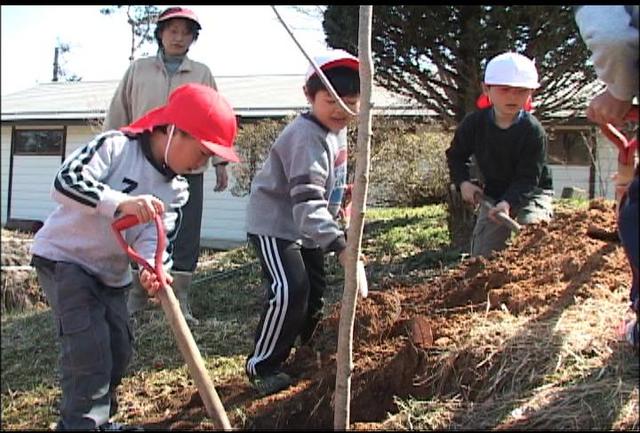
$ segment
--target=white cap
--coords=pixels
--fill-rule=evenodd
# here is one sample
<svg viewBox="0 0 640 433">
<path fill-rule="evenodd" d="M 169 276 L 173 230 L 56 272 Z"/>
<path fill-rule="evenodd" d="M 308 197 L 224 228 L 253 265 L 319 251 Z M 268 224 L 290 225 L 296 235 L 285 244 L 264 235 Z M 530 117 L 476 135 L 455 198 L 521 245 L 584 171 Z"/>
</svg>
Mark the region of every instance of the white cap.
<svg viewBox="0 0 640 433">
<path fill-rule="evenodd" d="M 314 57 L 315 62 L 323 72 L 332 68 L 340 66 L 345 66 L 353 69 L 357 71 L 359 70 L 359 59 L 346 51 L 341 49 L 332 49 Z M 316 72 L 312 64 L 310 64 L 305 77 L 305 83 Z"/>
<path fill-rule="evenodd" d="M 536 89 L 540 87 L 538 80 L 538 75 L 534 61 L 523 55 L 512 52 L 508 52 L 496 56 L 489 61 L 486 67 L 484 83 L 488 85 L 504 85 L 514 87 L 520 87 L 532 89 Z"/>
</svg>

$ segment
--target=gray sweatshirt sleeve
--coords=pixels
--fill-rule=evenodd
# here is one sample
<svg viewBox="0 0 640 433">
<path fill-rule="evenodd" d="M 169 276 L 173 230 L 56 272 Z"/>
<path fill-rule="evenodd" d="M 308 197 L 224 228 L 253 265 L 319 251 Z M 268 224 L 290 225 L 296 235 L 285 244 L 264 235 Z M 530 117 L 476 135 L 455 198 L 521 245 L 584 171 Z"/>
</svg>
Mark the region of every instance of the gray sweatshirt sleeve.
<svg viewBox="0 0 640 433">
<path fill-rule="evenodd" d="M 638 61 L 639 38 L 637 16 L 637 6 L 628 6 L 616 5 L 614 6 L 583 6 L 578 8 L 575 14 L 575 19 L 583 40 L 592 53 L 591 57 L 598 77 L 606 84 L 609 91 L 615 98 L 624 101 L 631 101 L 638 93 L 639 78 Z M 634 8 L 635 17 L 629 12 Z"/>
<path fill-rule="evenodd" d="M 340 251 L 345 246 L 344 242 L 339 242 L 344 239 L 344 234 L 329 211 L 326 186 L 327 180 L 331 169 L 329 156 L 322 145 L 311 140 L 307 141 L 303 139 L 293 144 L 286 156 L 282 155 L 284 168 L 288 181 L 293 213 L 293 219 L 301 234 L 313 240 L 325 251 L 329 250 Z"/>
</svg>

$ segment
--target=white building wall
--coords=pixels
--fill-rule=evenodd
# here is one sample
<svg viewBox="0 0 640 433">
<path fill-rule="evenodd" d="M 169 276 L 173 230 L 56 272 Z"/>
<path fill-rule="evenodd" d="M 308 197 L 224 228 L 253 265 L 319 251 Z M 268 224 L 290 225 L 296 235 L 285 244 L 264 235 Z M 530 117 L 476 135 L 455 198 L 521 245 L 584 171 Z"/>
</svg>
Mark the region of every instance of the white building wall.
<svg viewBox="0 0 640 433">
<path fill-rule="evenodd" d="M 8 198 L 9 172 L 10 166 L 11 133 L 12 128 L 9 126 L 2 126 L 0 138 L 0 215 L 0 221 L 3 226 L 7 223 Z"/>
<path fill-rule="evenodd" d="M 50 191 L 55 176 L 60 167 L 62 158 L 57 156 L 14 155 L 13 168 L 11 214 L 12 219 L 32 219 L 44 221 L 53 210 L 57 207 L 57 203 L 50 198 Z M 93 138 L 94 134 L 89 126 L 67 126 L 65 157 Z M 35 126 L 29 126 L 29 129 L 52 128 L 58 128 L 58 125 L 50 126 Z"/>
<path fill-rule="evenodd" d="M 204 192 L 203 215 L 201 232 L 203 246 L 219 248 L 226 248 L 246 242 L 245 216 L 248 199 L 248 195 L 244 197 L 235 197 L 229 192 L 229 188 L 222 192 L 215 192 L 214 188 L 216 181 L 215 169 L 210 167 L 204 174 Z M 233 185 L 232 170 L 228 166 L 229 186 Z"/>
<path fill-rule="evenodd" d="M 553 178 L 554 198 L 561 198 L 562 191 L 566 187 L 574 187 L 582 189 L 588 194 L 589 188 L 589 166 L 565 165 L 549 165 Z"/>
<path fill-rule="evenodd" d="M 617 163 L 618 151 L 614 144 L 599 132 L 596 136 L 597 140 L 596 176 L 595 179 L 596 184 L 595 189 L 595 196 L 614 200 L 615 186 L 612 176 L 617 172 Z"/>
<path fill-rule="evenodd" d="M 10 217 L 14 219 L 31 219 L 44 221 L 57 205 L 50 197 L 50 192 L 53 180 L 60 166 L 61 160 L 60 156 L 49 156 L 15 155 L 13 161 L 13 172 Z"/>
<path fill-rule="evenodd" d="M 65 158 L 78 148 L 83 146 L 90 142 L 100 131 L 95 131 L 91 126 L 83 125 L 73 125 L 67 127 L 66 147 L 65 152 Z"/>
</svg>

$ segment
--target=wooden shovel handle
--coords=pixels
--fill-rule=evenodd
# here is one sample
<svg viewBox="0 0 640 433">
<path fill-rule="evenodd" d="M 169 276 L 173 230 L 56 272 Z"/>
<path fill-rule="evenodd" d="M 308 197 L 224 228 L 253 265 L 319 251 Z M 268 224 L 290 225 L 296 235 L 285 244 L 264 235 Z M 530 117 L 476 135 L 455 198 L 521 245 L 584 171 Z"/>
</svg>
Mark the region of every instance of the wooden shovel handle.
<svg viewBox="0 0 640 433">
<path fill-rule="evenodd" d="M 179 348 L 183 356 L 210 418 L 214 421 L 218 429 L 231 430 L 231 426 L 222 403 L 206 370 L 205 365 L 195 341 L 181 310 L 177 299 L 172 288 L 167 282 L 162 263 L 162 254 L 166 246 L 166 240 L 163 223 L 160 216 L 156 215 L 155 221 L 158 239 L 155 255 L 155 268 L 151 267 L 132 247 L 128 245 L 121 234 L 121 230 L 129 228 L 140 222 L 135 215 L 127 215 L 112 223 L 112 229 L 116 234 L 116 238 L 121 246 L 131 258 L 151 272 L 155 272 L 163 287 L 156 294 L 171 328 Z"/>
</svg>

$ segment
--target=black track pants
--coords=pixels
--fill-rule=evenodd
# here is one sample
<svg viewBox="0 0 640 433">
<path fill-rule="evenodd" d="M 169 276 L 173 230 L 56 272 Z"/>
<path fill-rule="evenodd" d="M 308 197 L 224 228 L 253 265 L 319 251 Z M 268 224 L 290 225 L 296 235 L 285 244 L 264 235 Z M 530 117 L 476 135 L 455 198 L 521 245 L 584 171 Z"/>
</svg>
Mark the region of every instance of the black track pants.
<svg viewBox="0 0 640 433">
<path fill-rule="evenodd" d="M 309 338 L 322 313 L 324 291 L 326 287 L 326 280 L 324 268 L 324 254 L 320 248 L 307 249 L 294 242 L 272 237 L 249 234 L 249 240 L 254 247 L 260 260 L 266 292 L 265 303 L 255 335 L 254 348 L 247 360 L 246 371 L 249 376 L 265 375 L 278 370 L 289 355 L 297 337 L 301 335 L 303 341 Z"/>
</svg>

